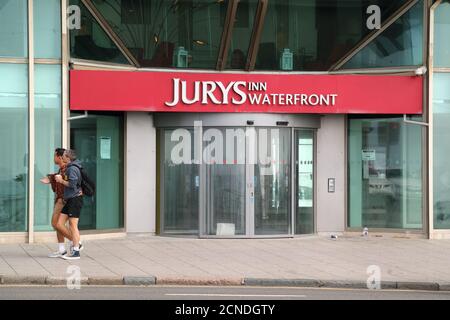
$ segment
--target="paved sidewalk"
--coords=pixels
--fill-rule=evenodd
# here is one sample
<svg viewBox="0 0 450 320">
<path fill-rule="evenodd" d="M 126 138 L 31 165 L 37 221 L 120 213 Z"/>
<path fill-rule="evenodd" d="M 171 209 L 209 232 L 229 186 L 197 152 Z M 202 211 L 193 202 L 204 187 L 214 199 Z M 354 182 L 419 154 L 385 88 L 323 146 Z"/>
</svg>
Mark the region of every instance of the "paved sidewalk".
<svg viewBox="0 0 450 320">
<path fill-rule="evenodd" d="M 446 285 L 450 284 L 450 240 L 428 240 L 416 239 L 364 237 L 341 237 L 336 240 L 315 236 L 305 238 L 285 239 L 204 239 L 140 236 L 130 236 L 123 239 L 84 241 L 85 248 L 81 260 L 69 262 L 59 258 L 53 259 L 47 258 L 47 254 L 55 250 L 56 244 L 34 244 L 0 245 L 0 267 L 1 283 L 19 283 L 18 280 L 31 283 L 64 284 L 70 264 L 79 265 L 84 283 L 97 284 L 121 284 L 124 277 L 133 285 L 133 280 L 156 278 L 156 284 L 241 284 L 246 279 L 247 284 L 259 284 L 255 279 L 267 279 L 278 280 L 274 284 L 294 279 L 304 279 L 328 281 L 358 282 L 365 285 L 368 277 L 367 268 L 371 265 L 380 266 L 382 282 L 425 282 Z"/>
</svg>

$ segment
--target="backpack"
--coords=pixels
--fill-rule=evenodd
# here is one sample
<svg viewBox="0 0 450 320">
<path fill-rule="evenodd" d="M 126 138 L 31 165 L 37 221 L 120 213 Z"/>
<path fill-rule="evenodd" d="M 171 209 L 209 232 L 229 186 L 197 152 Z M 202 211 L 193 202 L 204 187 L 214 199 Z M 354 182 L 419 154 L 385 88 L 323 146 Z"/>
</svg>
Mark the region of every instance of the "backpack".
<svg viewBox="0 0 450 320">
<path fill-rule="evenodd" d="M 94 181 L 89 177 L 83 168 L 75 164 L 72 165 L 76 167 L 80 170 L 81 176 L 81 187 L 83 194 L 84 195 L 89 196 L 93 196 L 95 193 L 96 189 L 96 185 Z"/>
</svg>

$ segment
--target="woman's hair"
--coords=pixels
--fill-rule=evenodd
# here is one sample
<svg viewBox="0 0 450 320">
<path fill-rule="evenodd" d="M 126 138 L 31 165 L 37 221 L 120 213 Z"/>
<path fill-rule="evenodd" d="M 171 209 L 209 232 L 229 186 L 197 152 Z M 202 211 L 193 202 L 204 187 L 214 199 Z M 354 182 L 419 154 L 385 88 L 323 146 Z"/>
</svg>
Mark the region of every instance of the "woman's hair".
<svg viewBox="0 0 450 320">
<path fill-rule="evenodd" d="M 55 150 L 55 154 L 60 157 L 62 157 L 64 154 L 66 150 L 67 149 L 61 148 L 56 148 Z"/>
</svg>

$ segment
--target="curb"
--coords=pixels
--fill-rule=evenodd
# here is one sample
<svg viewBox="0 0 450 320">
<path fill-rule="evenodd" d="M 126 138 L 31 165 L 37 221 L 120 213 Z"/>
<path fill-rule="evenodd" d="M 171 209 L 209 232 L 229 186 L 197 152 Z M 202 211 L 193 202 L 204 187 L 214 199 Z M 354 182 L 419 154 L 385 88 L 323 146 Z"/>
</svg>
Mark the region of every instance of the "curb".
<svg viewBox="0 0 450 320">
<path fill-rule="evenodd" d="M 308 288 L 361 289 L 369 290 L 366 282 L 350 280 L 329 280 L 307 279 L 281 279 L 259 278 L 172 278 L 158 278 L 154 276 L 115 276 L 111 277 L 81 277 L 81 285 L 119 286 L 123 285 L 134 286 L 169 285 L 194 286 L 247 286 L 288 287 Z M 58 286 L 67 285 L 67 277 L 43 276 L 28 276 L 6 275 L 0 275 L 0 285 L 41 285 Z M 450 291 L 450 282 L 417 282 L 395 281 L 381 281 L 381 289 L 386 290 L 412 290 L 435 291 Z"/>
<path fill-rule="evenodd" d="M 243 279 L 239 278 L 181 278 L 156 278 L 156 285 L 175 285 L 198 286 L 240 286 L 244 284 Z"/>
<path fill-rule="evenodd" d="M 133 276 L 127 276 L 123 277 L 123 284 L 126 285 L 134 286 L 151 285 L 155 285 L 156 283 L 156 277 L 152 276 L 137 277 Z"/>
<path fill-rule="evenodd" d="M 342 280 L 334 281 L 336 280 L 325 280 L 303 279 L 273 279 L 251 278 L 244 278 L 243 285 L 252 286 L 270 286 L 293 287 L 298 287 L 311 288 L 315 287 L 326 288 L 360 289 L 370 290 L 369 289 L 366 282 L 349 280 L 348 281 Z M 380 285 L 383 290 L 389 289 L 408 290 L 441 291 L 450 291 L 450 283 L 422 282 L 382 281 Z"/>
</svg>

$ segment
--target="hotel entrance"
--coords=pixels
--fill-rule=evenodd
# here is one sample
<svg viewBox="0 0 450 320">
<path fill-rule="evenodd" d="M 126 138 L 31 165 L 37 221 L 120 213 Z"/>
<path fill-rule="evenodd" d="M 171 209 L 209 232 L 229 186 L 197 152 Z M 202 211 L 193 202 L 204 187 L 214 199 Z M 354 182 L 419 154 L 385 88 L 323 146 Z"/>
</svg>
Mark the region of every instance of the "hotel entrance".
<svg viewBox="0 0 450 320">
<path fill-rule="evenodd" d="M 159 167 L 159 225 L 161 234 L 191 234 L 203 237 L 235 237 L 288 236 L 314 233 L 314 215 L 315 135 L 319 121 L 317 116 L 243 115 L 217 115 L 213 117 L 206 115 L 185 115 L 176 117 L 163 115 L 156 116 L 156 125 L 159 129 L 158 147 L 160 160 Z"/>
</svg>

